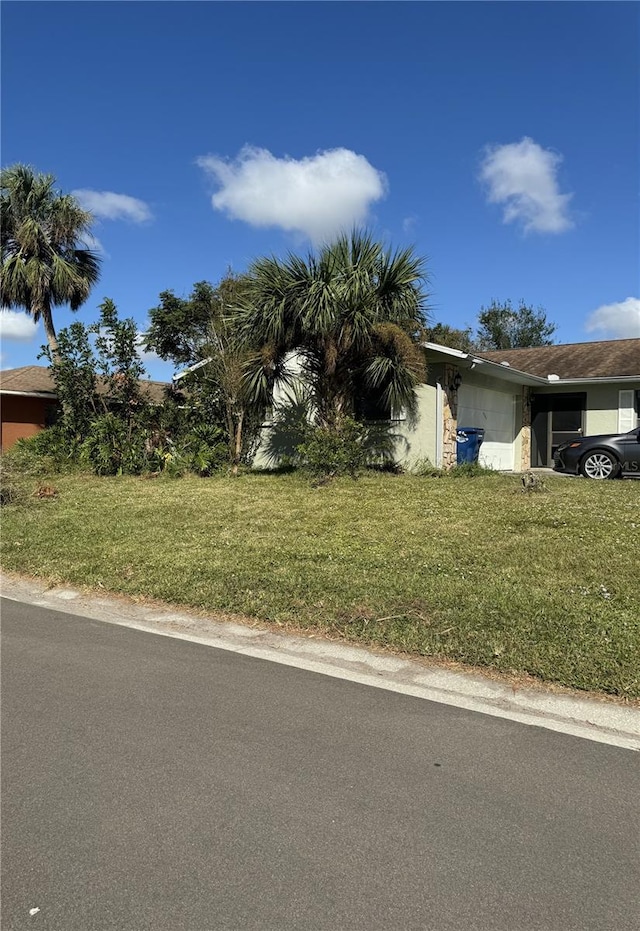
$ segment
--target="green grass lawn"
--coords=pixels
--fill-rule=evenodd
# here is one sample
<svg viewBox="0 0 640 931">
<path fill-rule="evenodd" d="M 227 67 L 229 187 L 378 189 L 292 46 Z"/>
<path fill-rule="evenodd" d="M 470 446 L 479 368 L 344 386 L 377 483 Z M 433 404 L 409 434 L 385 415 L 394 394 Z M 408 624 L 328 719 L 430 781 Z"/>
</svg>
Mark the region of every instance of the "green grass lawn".
<svg viewBox="0 0 640 931">
<path fill-rule="evenodd" d="M 435 656 L 509 672 L 525 673 L 578 689 L 599 690 L 631 698 L 640 697 L 640 481 L 593 482 L 550 477 L 544 492 L 524 494 L 518 476 L 424 478 L 371 474 L 355 482 L 347 478 L 314 489 L 303 476 L 246 474 L 238 478 L 182 479 L 99 478 L 83 475 L 61 475 L 47 480 L 59 490 L 58 498 L 3 507 L 2 564 L 6 570 L 137 596 L 146 596 L 213 611 L 219 609 L 285 625 L 309 628 L 410 653 Z"/>
</svg>

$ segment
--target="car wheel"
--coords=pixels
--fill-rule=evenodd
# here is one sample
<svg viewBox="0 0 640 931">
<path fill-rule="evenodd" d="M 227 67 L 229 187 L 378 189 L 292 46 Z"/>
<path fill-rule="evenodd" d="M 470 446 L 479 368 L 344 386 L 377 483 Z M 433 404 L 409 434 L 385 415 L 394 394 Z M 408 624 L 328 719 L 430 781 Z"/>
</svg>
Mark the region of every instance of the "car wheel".
<svg viewBox="0 0 640 931">
<path fill-rule="evenodd" d="M 586 455 L 582 460 L 580 464 L 580 472 L 585 477 L 595 479 L 607 479 L 614 478 L 617 474 L 619 470 L 619 464 L 616 458 L 611 454 L 604 450 L 595 450 Z"/>
</svg>

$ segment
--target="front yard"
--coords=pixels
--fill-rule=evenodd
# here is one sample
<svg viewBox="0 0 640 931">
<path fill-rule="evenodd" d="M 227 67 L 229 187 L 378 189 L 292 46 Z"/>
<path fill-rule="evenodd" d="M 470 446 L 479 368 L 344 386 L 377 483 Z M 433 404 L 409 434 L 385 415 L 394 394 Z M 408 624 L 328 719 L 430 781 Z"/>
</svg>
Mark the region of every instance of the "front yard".
<svg viewBox="0 0 640 931">
<path fill-rule="evenodd" d="M 640 698 L 640 597 L 638 579 L 640 544 L 640 483 L 548 479 L 546 492 L 525 494 L 517 476 L 486 475 L 473 478 L 368 475 L 356 482 L 346 479 L 313 489 L 303 476 L 246 474 L 238 478 L 184 479 L 99 478 L 85 475 L 62 475 L 39 481 L 56 486 L 58 497 L 3 507 L 2 564 L 6 570 L 137 596 L 145 596 L 212 611 L 221 610 L 284 626 L 315 628 L 327 634 L 509 672 L 524 673 L 575 688 L 602 691 L 630 698 Z"/>
</svg>

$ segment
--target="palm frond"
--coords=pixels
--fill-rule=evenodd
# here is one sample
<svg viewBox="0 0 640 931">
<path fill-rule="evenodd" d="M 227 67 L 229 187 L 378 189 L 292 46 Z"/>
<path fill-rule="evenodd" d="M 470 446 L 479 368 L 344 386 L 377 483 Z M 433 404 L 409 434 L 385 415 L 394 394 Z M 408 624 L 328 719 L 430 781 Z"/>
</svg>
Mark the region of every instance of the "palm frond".
<svg viewBox="0 0 640 931">
<path fill-rule="evenodd" d="M 419 377 L 411 336 L 416 334 L 424 323 L 426 312 L 426 264 L 409 249 L 388 252 L 369 232 L 354 230 L 306 256 L 290 254 L 281 260 L 273 256 L 256 261 L 249 270 L 247 288 L 233 318 L 246 345 L 257 346 L 263 341 L 275 347 L 281 356 L 291 351 L 299 352 L 306 375 L 315 386 L 318 410 L 330 420 L 331 405 L 341 414 L 353 408 L 355 393 L 367 370 L 368 387 L 384 392 L 395 408 L 408 407 Z M 268 376 L 256 365 L 248 376 L 254 394 L 264 394 L 268 389 Z M 381 326 L 395 326 L 393 339 L 388 332 L 386 341 Z M 362 360 L 381 359 L 369 372 Z"/>
<path fill-rule="evenodd" d="M 0 171 L 0 218 L 2 222 L 2 306 L 21 307 L 36 320 L 46 314 L 46 323 L 50 324 L 51 307 L 68 303 L 74 311 L 85 301 L 99 276 L 100 258 L 96 253 L 79 247 L 90 230 L 92 215 L 82 209 L 74 197 L 59 192 L 54 188 L 55 180 L 51 175 L 38 174 L 29 166 L 15 165 Z"/>
</svg>

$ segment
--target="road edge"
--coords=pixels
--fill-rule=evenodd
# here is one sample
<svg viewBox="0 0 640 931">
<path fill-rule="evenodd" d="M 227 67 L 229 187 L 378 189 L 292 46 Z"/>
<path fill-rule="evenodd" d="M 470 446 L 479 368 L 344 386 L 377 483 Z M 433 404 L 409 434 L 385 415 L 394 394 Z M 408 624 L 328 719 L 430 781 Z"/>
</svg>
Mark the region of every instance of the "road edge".
<svg viewBox="0 0 640 931">
<path fill-rule="evenodd" d="M 640 751 L 640 710 L 589 697 L 569 696 L 539 689 L 519 688 L 479 675 L 427 666 L 411 658 L 379 654 L 359 645 L 349 645 L 324 639 L 256 628 L 157 605 L 139 604 L 107 595 L 88 594 L 70 587 L 51 587 L 44 582 L 0 574 L 0 593 L 3 598 L 168 637 L 172 637 L 399 693 L 631 750 Z"/>
</svg>

